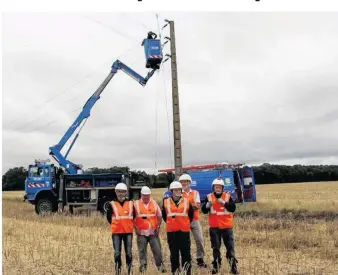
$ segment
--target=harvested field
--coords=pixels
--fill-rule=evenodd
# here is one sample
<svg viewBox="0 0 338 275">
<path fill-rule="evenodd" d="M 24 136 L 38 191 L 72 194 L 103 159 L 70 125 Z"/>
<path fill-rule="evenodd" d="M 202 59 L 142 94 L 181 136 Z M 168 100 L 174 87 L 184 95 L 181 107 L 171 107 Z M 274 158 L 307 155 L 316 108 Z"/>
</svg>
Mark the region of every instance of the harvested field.
<svg viewBox="0 0 338 275">
<path fill-rule="evenodd" d="M 239 269 L 242 274 L 292 274 L 296 275 L 319 274 L 338 274 L 338 182 L 282 184 L 258 186 L 257 203 L 250 203 L 239 205 L 235 218 L 235 235 L 236 253 L 239 260 Z M 4 274 L 10 275 L 18 274 L 22 275 L 31 274 L 113 274 L 113 250 L 111 244 L 111 236 L 108 223 L 105 218 L 95 211 L 77 208 L 73 216 L 66 213 L 44 217 L 40 217 L 35 214 L 33 206 L 22 201 L 23 192 L 3 192 L 3 266 Z M 209 265 L 212 260 L 212 253 L 208 234 L 207 219 L 202 213 L 201 218 L 206 254 L 206 261 Z M 163 251 L 166 267 L 170 270 L 169 259 L 169 252 L 166 240 L 165 227 L 163 223 L 161 234 Z M 192 256 L 194 261 L 193 274 L 211 274 L 207 269 L 198 269 L 195 265 L 195 246 L 192 240 Z M 148 274 L 157 274 L 150 249 L 148 255 Z M 134 264 L 133 268 L 134 274 L 138 274 L 138 255 L 134 237 Z M 153 191 L 155 198 L 160 199 L 163 190 L 158 189 Z M 222 274 L 227 274 L 227 265 L 224 259 Z M 225 251 L 222 247 L 223 253 L 225 260 Z"/>
</svg>

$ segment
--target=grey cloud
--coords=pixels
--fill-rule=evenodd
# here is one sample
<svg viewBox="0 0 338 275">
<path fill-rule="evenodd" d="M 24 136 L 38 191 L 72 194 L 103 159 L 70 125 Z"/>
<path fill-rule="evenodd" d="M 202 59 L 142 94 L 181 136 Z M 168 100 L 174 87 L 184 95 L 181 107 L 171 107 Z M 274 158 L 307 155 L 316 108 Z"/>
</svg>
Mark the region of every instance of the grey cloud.
<svg viewBox="0 0 338 275">
<path fill-rule="evenodd" d="M 219 161 L 257 163 L 271 161 L 292 163 L 300 160 L 304 163 L 332 161 L 337 163 L 337 100 L 338 22 L 336 13 L 217 13 L 160 13 L 161 17 L 175 20 L 176 31 L 183 153 L 184 164 L 195 164 Z M 16 165 L 25 165 L 37 158 L 47 156 L 49 146 L 57 143 L 79 113 L 82 106 L 109 72 L 112 60 L 135 44 L 134 48 L 122 56 L 121 60 L 143 75 L 148 71 L 144 67 L 144 54 L 141 46 L 78 14 L 64 16 L 28 15 L 19 18 L 14 14 L 6 15 L 4 23 L 3 78 L 3 122 L 11 124 L 3 129 L 3 170 Z M 170 62 L 166 62 L 164 71 L 166 87 L 166 97 L 162 72 L 155 75 L 144 88 L 122 73 L 116 75 L 92 110 L 91 115 L 69 157 L 72 161 L 83 164 L 87 167 L 125 164 L 132 167 L 153 168 L 156 148 L 158 168 L 171 166 L 169 145 L 173 154 L 172 119 Z M 119 14 L 88 15 L 138 40 L 144 37 L 147 29 Z M 157 21 L 148 14 L 129 15 L 157 30 Z M 58 94 L 82 79 L 79 85 L 62 94 Z M 8 123 L 17 117 L 21 118 L 13 124 Z M 42 103 L 56 95 L 47 105 Z M 169 115 L 170 128 L 168 132 L 167 111 Z M 45 27 L 54 29 L 54 36 Z M 89 73 L 94 73 L 88 79 L 84 80 Z M 164 30 L 163 36 L 168 34 L 168 29 Z M 156 103 L 158 117 L 156 126 Z M 41 26 L 39 22 L 45 22 L 46 26 Z"/>
</svg>

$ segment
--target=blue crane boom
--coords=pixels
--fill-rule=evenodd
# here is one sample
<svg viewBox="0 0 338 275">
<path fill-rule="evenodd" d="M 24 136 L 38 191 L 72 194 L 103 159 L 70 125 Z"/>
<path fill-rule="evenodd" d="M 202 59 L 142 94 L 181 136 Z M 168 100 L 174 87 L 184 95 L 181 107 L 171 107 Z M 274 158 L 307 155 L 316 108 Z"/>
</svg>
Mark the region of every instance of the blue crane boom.
<svg viewBox="0 0 338 275">
<path fill-rule="evenodd" d="M 108 75 L 97 89 L 84 105 L 81 112 L 64 135 L 56 145 L 49 147 L 49 154 L 58 162 L 60 166 L 64 167 L 69 174 L 77 174 L 77 171 L 82 167 L 66 159 L 79 135 L 80 132 L 86 121 L 90 115 L 90 111 L 100 97 L 105 88 L 117 72 L 121 70 L 137 81 L 143 86 L 145 86 L 156 70 L 159 69 L 159 66 L 162 61 L 162 54 L 160 40 L 156 40 L 156 34 L 150 32 L 147 39 L 142 42 L 145 48 L 145 53 L 147 62 L 146 64 L 146 68 L 152 68 L 144 78 L 122 62 L 118 60 L 114 62 Z M 67 142 L 77 129 L 79 129 L 78 133 L 76 134 L 65 155 L 62 155 L 61 151 Z M 82 124 L 81 128 L 78 127 Z"/>
</svg>

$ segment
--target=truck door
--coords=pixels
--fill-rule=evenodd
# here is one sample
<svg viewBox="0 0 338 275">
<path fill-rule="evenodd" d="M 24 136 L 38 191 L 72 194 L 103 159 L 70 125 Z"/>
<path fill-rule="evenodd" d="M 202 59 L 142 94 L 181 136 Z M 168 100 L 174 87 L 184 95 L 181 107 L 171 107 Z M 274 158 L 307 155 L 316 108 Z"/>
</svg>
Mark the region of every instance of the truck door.
<svg viewBox="0 0 338 275">
<path fill-rule="evenodd" d="M 256 192 L 254 176 L 254 172 L 252 168 L 249 168 L 247 167 L 243 169 L 241 174 L 242 178 L 243 186 L 243 193 L 244 201 L 247 202 L 256 202 Z"/>
<path fill-rule="evenodd" d="M 49 166 L 45 166 L 43 169 L 43 182 L 45 183 L 44 187 L 51 188 L 52 188 L 52 174 L 51 167 Z"/>
<path fill-rule="evenodd" d="M 235 202 L 244 202 L 243 185 L 243 183 L 241 175 L 238 169 L 234 169 L 233 172 L 234 183 L 235 189 Z"/>
</svg>

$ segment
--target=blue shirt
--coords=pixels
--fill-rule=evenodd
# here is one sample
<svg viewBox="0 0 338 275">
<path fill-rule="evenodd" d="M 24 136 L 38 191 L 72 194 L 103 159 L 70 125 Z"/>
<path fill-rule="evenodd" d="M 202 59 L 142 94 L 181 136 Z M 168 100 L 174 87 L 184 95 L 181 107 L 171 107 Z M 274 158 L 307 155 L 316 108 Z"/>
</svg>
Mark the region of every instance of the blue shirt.
<svg viewBox="0 0 338 275">
<path fill-rule="evenodd" d="M 172 194 L 170 190 L 168 190 L 164 192 L 163 195 L 163 199 L 164 199 L 168 198 L 172 196 Z"/>
</svg>

